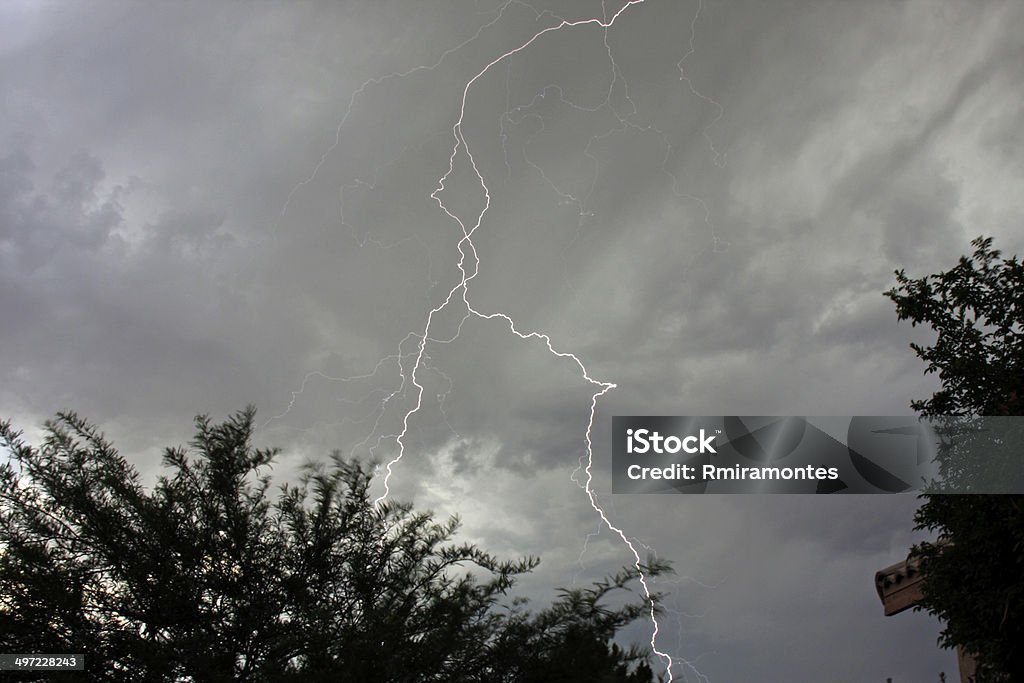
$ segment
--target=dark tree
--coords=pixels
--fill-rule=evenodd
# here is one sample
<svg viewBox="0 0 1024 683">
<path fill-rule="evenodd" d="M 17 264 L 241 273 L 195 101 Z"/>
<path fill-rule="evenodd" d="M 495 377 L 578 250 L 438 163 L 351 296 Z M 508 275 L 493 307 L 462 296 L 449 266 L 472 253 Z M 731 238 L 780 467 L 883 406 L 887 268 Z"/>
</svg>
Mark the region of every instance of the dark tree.
<svg viewBox="0 0 1024 683">
<path fill-rule="evenodd" d="M 927 364 L 926 373 L 937 372 L 942 386 L 930 399 L 914 401 L 910 406 L 925 416 L 1024 415 L 1024 265 L 992 248 L 992 238 L 975 239 L 973 257 L 962 257 L 953 269 L 919 279 L 909 279 L 902 270 L 896 272 L 898 286 L 885 294 L 895 302 L 899 319 L 930 325 L 938 334 L 934 346 L 910 345 Z M 1024 681 L 1024 544 L 1024 497 L 1017 495 L 926 495 L 914 518 L 918 528 L 938 532 L 937 543 L 922 543 L 912 552 L 923 561 L 925 598 L 919 605 L 945 622 L 940 641 L 946 647 L 960 646 L 977 657 L 979 681 Z M 1012 465 L 1018 474 L 1024 463 L 1024 454 L 1014 452 Z M 954 474 L 960 471 L 956 462 L 939 462 Z"/>
<path fill-rule="evenodd" d="M 537 566 L 536 558 L 504 562 L 472 545 L 454 543 L 458 519 L 440 522 L 404 503 L 373 504 L 369 492 L 372 475 L 359 463 L 334 456 L 329 464 L 309 465 L 301 479 L 271 496 L 269 474 L 277 450 L 252 448 L 254 410 L 249 408 L 220 425 L 198 416 L 192 447 L 165 450 L 165 473 L 149 491 L 134 468 L 93 426 L 69 412 L 46 424 L 46 437 L 39 448 L 26 444 L 8 422 L 0 422 L 0 444 L 9 452 L 0 468 L 0 653 L 85 653 L 85 680 L 224 681 L 520 682 L 585 680 L 612 683 L 646 683 L 654 678 L 642 649 L 622 649 L 611 641 L 622 627 L 648 613 L 652 603 L 645 599 L 614 609 L 604 605 L 610 593 L 628 589 L 639 574 L 633 567 L 587 589 L 564 590 L 550 606 L 533 613 L 522 600 L 505 601 L 517 577 Z M 669 567 L 654 561 L 643 570 L 655 576 Z"/>
</svg>

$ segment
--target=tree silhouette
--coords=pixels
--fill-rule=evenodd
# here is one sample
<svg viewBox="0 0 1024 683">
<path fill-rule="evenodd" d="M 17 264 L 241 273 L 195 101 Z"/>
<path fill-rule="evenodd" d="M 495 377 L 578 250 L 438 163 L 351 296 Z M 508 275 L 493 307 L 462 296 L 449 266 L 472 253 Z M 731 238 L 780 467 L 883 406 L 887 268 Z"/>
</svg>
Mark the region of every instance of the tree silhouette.
<svg viewBox="0 0 1024 683">
<path fill-rule="evenodd" d="M 926 373 L 938 372 L 942 387 L 930 399 L 913 401 L 910 406 L 928 417 L 986 415 L 1007 416 L 1024 414 L 1024 266 L 1014 257 L 1006 260 L 992 245 L 992 239 L 979 237 L 971 243 L 976 248 L 972 257 L 963 256 L 953 269 L 919 279 L 908 278 L 902 270 L 896 272 L 898 286 L 885 293 L 895 302 L 899 319 L 931 325 L 938 334 L 933 346 L 910 345 L 927 364 Z M 919 605 L 946 622 L 939 641 L 946 647 L 960 646 L 977 656 L 979 681 L 1024 681 L 1024 538 L 1024 497 L 1017 495 L 926 495 L 914 518 L 918 528 L 939 532 L 939 543 L 922 543 L 912 551 L 924 563 L 923 598 Z M 995 438 L 989 456 L 1010 459 L 999 464 L 1010 467 L 1019 481 L 1024 455 Z M 940 451 L 940 468 L 953 478 L 968 474 L 954 447 Z"/>
<path fill-rule="evenodd" d="M 48 422 L 41 446 L 27 445 L 8 422 L 0 422 L 0 441 L 10 453 L 0 470 L 0 652 L 86 654 L 84 680 L 225 681 L 524 682 L 584 680 L 614 683 L 645 683 L 654 679 L 643 649 L 622 649 L 611 641 L 622 627 L 649 613 L 653 602 L 643 599 L 614 609 L 604 604 L 611 593 L 628 590 L 641 569 L 633 566 L 586 589 L 562 590 L 554 603 L 534 613 L 524 600 L 506 600 L 517 577 L 537 567 L 536 557 L 504 562 L 471 544 L 453 542 L 459 519 L 437 522 L 429 512 L 415 512 L 410 504 L 389 501 L 374 506 L 369 493 L 372 476 L 363 464 L 334 455 L 329 463 L 307 466 L 301 478 L 272 495 L 269 474 L 278 450 L 252 447 L 255 410 L 250 407 L 218 425 L 199 415 L 191 448 L 168 448 L 163 457 L 165 472 L 148 491 L 134 467 L 89 423 L 69 411 Z M 666 563 L 653 561 L 641 568 L 650 576 L 670 570 Z"/>
</svg>

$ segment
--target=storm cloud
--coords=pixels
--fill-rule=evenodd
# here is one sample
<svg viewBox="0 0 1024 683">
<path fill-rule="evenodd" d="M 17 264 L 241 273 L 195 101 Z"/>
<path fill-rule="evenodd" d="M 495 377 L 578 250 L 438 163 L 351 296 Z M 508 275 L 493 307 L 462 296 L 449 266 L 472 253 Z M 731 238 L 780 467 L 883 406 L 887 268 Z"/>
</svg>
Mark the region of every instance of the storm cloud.
<svg viewBox="0 0 1024 683">
<path fill-rule="evenodd" d="M 948 267 L 982 233 L 1008 253 L 1021 252 L 1024 6 L 1011 2 L 610 2 L 233 2 L 7 3 L 0 12 L 0 409 L 30 432 L 57 409 L 71 408 L 97 422 L 149 477 L 158 472 L 160 447 L 187 442 L 193 414 L 224 416 L 252 402 L 259 408 L 261 442 L 283 446 L 282 470 L 337 449 L 360 458 L 393 459 L 408 414 L 404 456 L 390 481 L 392 495 L 465 518 L 464 536 L 504 555 L 540 554 L 544 563 L 522 590 L 542 600 L 553 586 L 587 581 L 633 560 L 621 538 L 602 525 L 581 488 L 593 385 L 574 360 L 512 333 L 506 319 L 469 316 L 459 284 L 460 240 L 486 206 L 462 265 L 475 274 L 465 293 L 474 311 L 510 317 L 521 333 L 546 333 L 555 351 L 575 354 L 593 380 L 617 385 L 598 400 L 593 429 L 593 487 L 610 520 L 635 542 L 673 561 L 679 575 L 656 586 L 670 594 L 659 645 L 679 659 L 673 671 L 690 681 L 935 680 L 956 662 L 934 644 L 940 624 L 920 613 L 883 619 L 872 581 L 875 570 L 903 558 L 912 540 L 914 497 L 611 496 L 609 438 L 612 415 L 908 415 L 908 403 L 937 387 L 906 345 L 929 334 L 898 323 L 885 292 L 899 267 L 919 276 Z M 629 635 L 648 641 L 649 623 Z"/>
</svg>

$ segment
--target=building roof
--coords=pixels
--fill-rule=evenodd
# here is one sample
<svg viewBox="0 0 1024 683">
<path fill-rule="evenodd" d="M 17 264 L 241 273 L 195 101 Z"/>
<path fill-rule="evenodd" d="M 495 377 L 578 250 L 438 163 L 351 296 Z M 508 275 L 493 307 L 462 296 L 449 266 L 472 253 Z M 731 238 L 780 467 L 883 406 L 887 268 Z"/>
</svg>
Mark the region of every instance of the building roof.
<svg viewBox="0 0 1024 683">
<path fill-rule="evenodd" d="M 910 556 L 906 559 L 876 572 L 875 577 L 875 586 L 879 597 L 882 602 L 885 615 L 889 616 L 903 611 L 913 606 L 923 597 L 920 586 L 922 578 L 919 559 Z"/>
</svg>

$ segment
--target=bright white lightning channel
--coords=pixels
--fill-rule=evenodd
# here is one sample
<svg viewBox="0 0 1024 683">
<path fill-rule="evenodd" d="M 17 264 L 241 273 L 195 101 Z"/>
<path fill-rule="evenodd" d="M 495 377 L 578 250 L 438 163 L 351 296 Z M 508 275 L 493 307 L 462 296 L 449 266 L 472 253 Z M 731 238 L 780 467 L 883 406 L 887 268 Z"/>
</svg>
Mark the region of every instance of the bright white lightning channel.
<svg viewBox="0 0 1024 683">
<path fill-rule="evenodd" d="M 452 288 L 443 302 L 429 312 L 423 332 L 419 336 L 417 354 L 409 379 L 417 391 L 416 404 L 404 415 L 401 433 L 397 436 L 398 454 L 386 464 L 383 493 L 374 503 L 381 504 L 390 494 L 389 482 L 394 468 L 403 458 L 410 417 L 421 409 L 424 387 L 418 382 L 417 377 L 434 316 L 446 308 L 459 291 L 468 312 L 484 320 L 499 318 L 507 323 L 512 333 L 522 339 L 542 339 L 551 353 L 561 358 L 569 358 L 579 367 L 585 380 L 596 387 L 591 399 L 590 414 L 585 436 L 587 460 L 585 469 L 586 477 L 583 488 L 591 505 L 608 528 L 618 535 L 631 552 L 644 594 L 650 605 L 650 613 L 653 629 L 650 643 L 653 653 L 664 660 L 669 683 L 673 680 L 671 656 L 657 649 L 657 639 L 660 629 L 639 553 L 625 533 L 611 522 L 597 502 L 591 485 L 593 458 L 592 433 L 598 398 L 617 386 L 613 383 L 596 380 L 590 376 L 584 364 L 574 353 L 555 350 L 548 335 L 536 332 L 525 333 L 518 330 L 512 318 L 502 313 L 485 314 L 474 309 L 468 301 L 468 284 L 479 272 L 480 260 L 471 237 L 481 224 L 491 202 L 490 192 L 477 166 L 462 130 L 469 90 L 475 82 L 496 65 L 527 48 L 545 34 L 579 26 L 592 25 L 607 29 L 631 6 L 641 4 L 646 0 L 630 0 L 608 20 L 596 18 L 575 21 L 561 20 L 558 24 L 541 30 L 520 46 L 501 55 L 489 63 L 466 83 L 462 96 L 459 116 L 452 129 L 455 142 L 449 160 L 449 168 L 439 181 L 438 187 L 431 195 L 443 212 L 457 222 L 464 234 L 457 246 L 460 256 L 457 265 L 462 276 L 461 281 Z M 445 187 L 445 183 L 454 171 L 456 157 L 462 147 L 485 194 L 485 204 L 470 227 L 446 206 L 440 196 Z M 467 256 L 472 258 L 472 266 L 467 271 L 466 264 Z"/>
<path fill-rule="evenodd" d="M 469 89 L 495 66 L 526 49 L 546 34 L 588 25 L 607 30 L 632 6 L 643 4 L 647 0 L 630 0 L 609 18 L 602 1 L 602 17 L 570 21 L 546 11 L 537 13 L 536 20 L 547 14 L 559 22 L 539 31 L 518 47 L 502 54 L 490 62 L 466 83 L 462 95 L 458 119 L 452 127 L 454 143 L 449 159 L 449 167 L 430 196 L 444 213 L 459 225 L 463 234 L 457 245 L 460 256 L 457 265 L 462 278 L 448 293 L 444 301 L 429 312 L 422 333 L 410 332 L 399 346 L 399 351 L 380 360 L 371 373 L 355 377 L 335 378 L 316 372 L 307 374 L 299 390 L 292 393 L 291 400 L 283 413 L 271 417 L 267 422 L 282 418 L 290 412 L 298 395 L 303 393 L 307 381 L 314 376 L 346 382 L 375 376 L 386 361 L 397 360 L 401 380 L 400 386 L 385 398 L 371 432 L 362 444 L 373 436 L 389 401 L 404 393 L 407 380 L 416 388 L 416 404 L 404 414 L 400 433 L 378 436 L 376 449 L 384 438 L 395 438 L 399 451 L 386 465 L 383 494 L 373 502 L 379 506 L 390 494 L 389 482 L 395 467 L 403 459 L 410 420 L 421 408 L 425 388 L 418 380 L 418 371 L 432 369 L 425 365 L 427 342 L 447 344 L 458 338 L 465 321 L 471 314 L 483 320 L 502 319 L 513 334 L 523 340 L 538 339 L 543 341 L 551 354 L 574 361 L 585 380 L 594 387 L 585 437 L 585 465 L 582 458 L 572 478 L 584 491 L 603 524 L 620 537 L 632 555 L 644 594 L 650 604 L 650 617 L 653 628 L 650 643 L 653 653 L 666 662 L 667 682 L 673 681 L 673 658 L 656 647 L 660 629 L 637 545 L 650 549 L 641 542 L 631 539 L 612 523 L 598 502 L 592 487 L 593 446 L 592 435 L 598 399 L 617 386 L 613 383 L 592 378 L 579 357 L 570 352 L 556 350 L 548 334 L 520 331 L 511 317 L 503 313 L 483 313 L 473 308 L 468 300 L 468 285 L 480 272 L 480 261 L 472 238 L 490 207 L 491 195 L 462 131 Z M 533 8 L 520 0 L 506 0 L 493 19 L 480 27 L 472 37 L 445 51 L 435 63 L 369 79 L 353 92 L 343 116 L 335 130 L 334 142 L 323 154 L 310 175 L 292 188 L 287 197 L 278 220 L 286 213 L 296 191 L 313 180 L 330 154 L 338 146 L 342 128 L 348 119 L 357 98 L 369 87 L 393 78 L 399 79 L 419 71 L 436 69 L 448 56 L 479 37 L 484 30 L 496 24 L 512 4 Z M 455 169 L 455 160 L 462 148 L 484 193 L 484 204 L 470 227 L 446 206 L 440 195 Z M 690 27 L 689 50 L 677 64 L 681 81 L 685 81 L 693 94 L 717 108 L 717 117 L 702 131 L 718 166 L 724 165 L 724 155 L 716 150 L 707 129 L 719 120 L 723 111 L 721 105 L 697 91 L 682 65 L 694 52 L 694 30 L 704 2 L 700 0 Z M 445 310 L 458 295 L 467 311 L 454 335 L 448 339 L 432 338 L 430 333 L 435 315 Z M 678 192 L 676 188 L 677 178 L 666 169 L 671 146 L 663 132 L 652 126 L 642 127 L 625 121 L 616 114 L 623 127 L 654 132 L 666 139 L 667 151 L 662 170 L 671 177 L 673 194 L 699 203 L 705 212 L 705 220 L 710 226 L 710 211 L 701 199 Z M 402 346 L 411 337 L 418 340 L 415 352 L 402 352 Z M 702 681 L 707 679 L 695 669 L 692 662 L 681 659 Z M 570 198 L 578 204 L 583 216 L 586 199 Z M 416 356 L 408 376 L 404 360 Z M 586 475 L 584 481 L 578 482 L 575 475 L 582 469 Z M 566 196 L 549 182 L 559 195 Z M 637 111 L 627 91 L 627 99 Z"/>
</svg>

